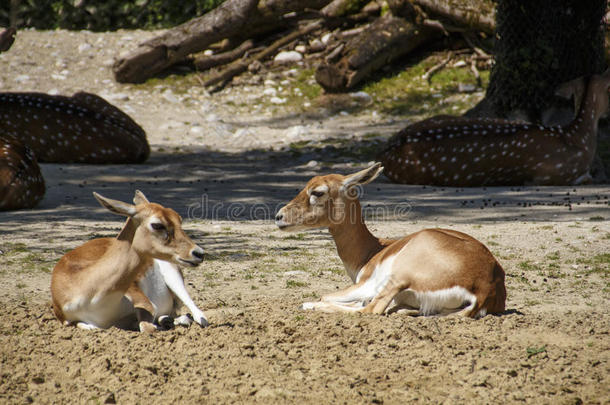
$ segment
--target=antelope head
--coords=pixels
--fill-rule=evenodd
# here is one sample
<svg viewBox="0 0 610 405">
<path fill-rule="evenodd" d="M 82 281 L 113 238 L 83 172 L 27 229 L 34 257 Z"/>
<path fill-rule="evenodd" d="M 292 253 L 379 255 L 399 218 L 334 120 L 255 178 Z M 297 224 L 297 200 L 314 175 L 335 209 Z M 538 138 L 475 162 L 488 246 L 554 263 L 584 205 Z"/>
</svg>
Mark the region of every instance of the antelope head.
<svg viewBox="0 0 610 405">
<path fill-rule="evenodd" d="M 347 176 L 335 174 L 313 177 L 295 198 L 279 210 L 275 218 L 275 223 L 281 230 L 292 231 L 317 228 L 330 228 L 334 225 L 340 224 L 350 220 L 355 221 L 360 219 L 360 207 L 358 199 L 360 192 L 358 186 L 366 184 L 374 180 L 382 172 L 383 168 L 380 163 L 375 163 L 371 167 Z"/>
<path fill-rule="evenodd" d="M 154 203 L 150 203 L 142 192 L 136 190 L 134 200 L 134 205 L 104 197 L 94 192 L 95 197 L 102 205 L 113 213 L 129 217 L 117 239 L 130 240 L 132 248 L 139 256 L 163 260 L 177 264 L 195 267 L 203 261 L 203 249 L 195 244 L 182 230 L 182 218 L 173 210 Z"/>
<path fill-rule="evenodd" d="M 600 75 L 593 75 L 590 80 L 589 87 L 593 94 L 592 98 L 593 103 L 591 117 L 594 121 L 596 129 L 597 127 L 597 119 L 607 113 L 609 102 L 608 94 L 610 87 L 610 68 Z"/>
</svg>

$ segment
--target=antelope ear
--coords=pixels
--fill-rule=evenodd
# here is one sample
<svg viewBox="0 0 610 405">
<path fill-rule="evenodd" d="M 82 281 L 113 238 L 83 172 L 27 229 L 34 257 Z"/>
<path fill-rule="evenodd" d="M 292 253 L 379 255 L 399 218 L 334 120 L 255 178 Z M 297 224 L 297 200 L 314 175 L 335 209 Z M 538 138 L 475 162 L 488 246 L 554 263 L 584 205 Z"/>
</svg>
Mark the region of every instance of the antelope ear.
<svg viewBox="0 0 610 405">
<path fill-rule="evenodd" d="M 115 200 L 104 197 L 97 193 L 93 192 L 94 197 L 98 200 L 103 207 L 116 214 L 130 217 L 136 214 L 137 211 L 135 206 L 130 204 Z"/>
<path fill-rule="evenodd" d="M 362 185 L 370 183 L 380 175 L 384 168 L 379 162 L 377 162 L 368 168 L 350 175 L 346 176 L 343 181 L 342 188 L 346 189 L 355 185 Z"/>
<path fill-rule="evenodd" d="M 574 111 L 576 112 L 579 110 L 585 90 L 586 86 L 586 82 L 584 77 L 580 77 L 561 84 L 557 87 L 554 94 L 565 99 L 569 99 L 573 98 L 574 106 Z"/>
<path fill-rule="evenodd" d="M 149 201 L 144 194 L 140 190 L 136 190 L 135 193 L 133 201 L 135 205 L 149 203 Z"/>
</svg>

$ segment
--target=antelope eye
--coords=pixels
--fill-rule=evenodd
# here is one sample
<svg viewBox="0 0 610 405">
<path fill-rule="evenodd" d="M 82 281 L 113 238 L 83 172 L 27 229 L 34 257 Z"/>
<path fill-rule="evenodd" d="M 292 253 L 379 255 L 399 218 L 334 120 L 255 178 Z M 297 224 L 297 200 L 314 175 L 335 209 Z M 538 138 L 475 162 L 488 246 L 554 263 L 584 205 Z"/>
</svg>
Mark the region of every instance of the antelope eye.
<svg viewBox="0 0 610 405">
<path fill-rule="evenodd" d="M 156 231 L 166 230 L 164 229 L 166 229 L 164 225 L 161 223 L 151 223 L 151 228 Z"/>
<path fill-rule="evenodd" d="M 311 192 L 311 195 L 316 197 L 318 198 L 323 196 L 325 192 L 323 191 L 315 191 L 315 190 Z"/>
</svg>

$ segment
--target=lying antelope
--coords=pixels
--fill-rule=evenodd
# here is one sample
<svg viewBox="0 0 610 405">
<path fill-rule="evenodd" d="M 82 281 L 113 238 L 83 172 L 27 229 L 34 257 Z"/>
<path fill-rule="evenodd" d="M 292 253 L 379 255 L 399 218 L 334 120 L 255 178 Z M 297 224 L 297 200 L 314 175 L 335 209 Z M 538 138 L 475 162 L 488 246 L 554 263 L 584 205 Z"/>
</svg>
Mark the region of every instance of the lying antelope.
<svg viewBox="0 0 610 405">
<path fill-rule="evenodd" d="M 45 182 L 35 158 L 31 150 L 16 139 L 9 136 L 4 136 L 0 138 L 0 210 L 13 210 L 34 207 L 44 197 L 45 191 Z"/>
<path fill-rule="evenodd" d="M 63 256 L 53 270 L 51 284 L 53 309 L 58 319 L 66 324 L 73 324 L 84 329 L 106 328 L 114 326 L 131 329 L 137 324 L 141 331 L 151 332 L 157 329 L 153 322 L 166 326 L 169 317 L 173 317 L 178 303 L 176 297 L 189 309 L 196 322 L 202 326 L 207 326 L 208 322 L 202 311 L 197 308 L 185 288 L 182 275 L 177 265 L 197 266 L 203 259 L 203 250 L 192 241 L 182 230 L 180 216 L 173 210 L 148 201 L 142 192 L 136 191 L 133 205 L 94 194 L 97 200 L 111 212 L 129 217 L 117 238 L 103 238 L 91 240 Z M 190 320 L 185 315 L 176 321 L 182 324 L 189 324 Z"/>
<path fill-rule="evenodd" d="M 100 97 L 90 93 L 80 92 L 70 97 L 40 93 L 0 93 L 0 133 L 12 135 L 31 148 L 40 162 L 66 163 L 140 163 L 147 159 L 150 151 L 144 130 L 126 114 Z"/>
<path fill-rule="evenodd" d="M 381 314 L 388 310 L 405 309 L 424 315 L 457 313 L 469 317 L 481 317 L 488 313 L 502 313 L 505 308 L 506 291 L 504 283 L 505 275 L 501 266 L 485 246 L 470 236 L 457 231 L 442 229 L 425 229 L 396 240 L 381 239 L 372 235 L 364 224 L 356 188 L 373 180 L 383 171 L 380 162 L 364 170 L 347 176 L 335 174 L 313 177 L 301 192 L 276 214 L 276 224 L 281 230 L 291 231 L 323 227 L 327 227 L 334 239 L 338 253 L 348 273 L 354 284 L 344 290 L 324 296 L 320 302 L 303 303 L 303 309 L 314 309 L 329 312 L 360 312 Z"/>
<path fill-rule="evenodd" d="M 545 126 L 493 119 L 443 116 L 435 117 L 410 125 L 391 138 L 387 147 L 380 155 L 380 160 L 386 168 L 386 176 L 396 183 L 423 184 L 462 187 L 533 184 L 550 185 L 581 184 L 592 180 L 589 173 L 595 154 L 597 142 L 598 121 L 608 108 L 608 91 L 610 84 L 610 68 L 604 74 L 591 76 L 587 85 L 583 83 L 584 91 L 578 112 L 574 120 L 566 126 Z"/>
</svg>

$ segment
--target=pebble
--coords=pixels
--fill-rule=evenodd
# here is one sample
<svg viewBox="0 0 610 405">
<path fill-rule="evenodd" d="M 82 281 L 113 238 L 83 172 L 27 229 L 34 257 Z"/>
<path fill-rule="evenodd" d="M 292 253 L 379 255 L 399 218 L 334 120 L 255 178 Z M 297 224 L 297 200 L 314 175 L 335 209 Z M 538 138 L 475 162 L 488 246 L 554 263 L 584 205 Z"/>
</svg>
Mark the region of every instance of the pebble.
<svg viewBox="0 0 610 405">
<path fill-rule="evenodd" d="M 281 51 L 275 56 L 274 61 L 280 63 L 291 63 L 300 61 L 303 59 L 303 55 L 299 52 L 295 51 Z"/>
<path fill-rule="evenodd" d="M 80 45 L 79 44 L 78 49 L 79 53 L 81 53 L 88 50 L 92 49 L 92 47 L 91 45 L 87 43 L 84 43 Z"/>
<path fill-rule="evenodd" d="M 307 273 L 303 271 L 295 270 L 293 271 L 288 271 L 283 273 L 285 277 L 286 276 L 307 276 Z"/>
<path fill-rule="evenodd" d="M 276 97 L 272 97 L 270 100 L 271 103 L 276 104 L 282 104 L 286 103 L 287 99 L 285 98 Z"/>
<path fill-rule="evenodd" d="M 332 34 L 331 33 L 327 33 L 321 37 L 321 42 L 326 45 L 330 40 L 332 38 Z"/>
<path fill-rule="evenodd" d="M 277 92 L 278 91 L 274 88 L 270 87 L 269 88 L 265 88 L 263 92 L 263 95 L 268 96 L 276 96 Z"/>
<path fill-rule="evenodd" d="M 295 51 L 300 53 L 301 54 L 307 53 L 306 52 L 307 49 L 305 45 L 298 45 L 295 47 Z"/>
<path fill-rule="evenodd" d="M 359 92 L 355 92 L 349 93 L 350 97 L 352 97 L 354 99 L 362 101 L 366 103 L 368 103 L 372 101 L 372 97 L 367 93 L 363 91 L 357 91 Z"/>
<path fill-rule="evenodd" d="M 470 93 L 475 91 L 476 90 L 476 86 L 472 84 L 468 84 L 460 83 L 458 85 L 458 91 L 462 93 Z"/>
<path fill-rule="evenodd" d="M 306 165 L 306 167 L 311 168 L 316 167 L 318 166 L 318 162 L 314 160 L 310 160 Z"/>
</svg>

